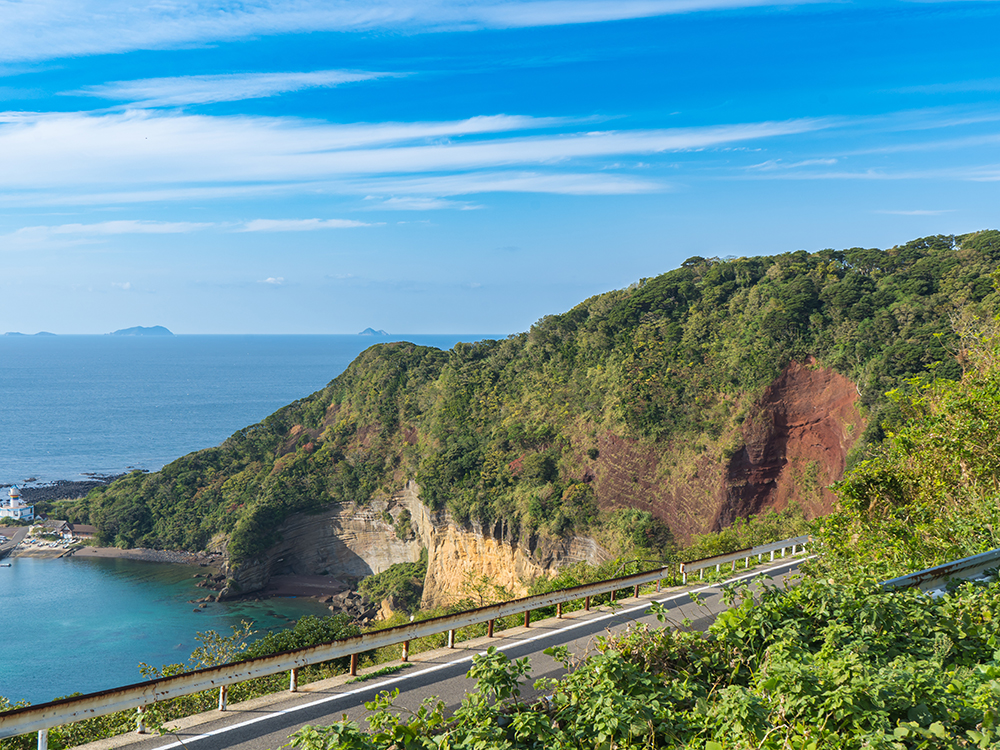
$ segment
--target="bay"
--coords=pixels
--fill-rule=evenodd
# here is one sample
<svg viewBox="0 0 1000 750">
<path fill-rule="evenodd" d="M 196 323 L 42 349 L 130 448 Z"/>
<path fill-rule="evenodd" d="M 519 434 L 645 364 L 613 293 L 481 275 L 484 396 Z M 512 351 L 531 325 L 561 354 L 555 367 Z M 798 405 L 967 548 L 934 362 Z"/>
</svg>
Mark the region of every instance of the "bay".
<svg viewBox="0 0 1000 750">
<path fill-rule="evenodd" d="M 0 337 L 0 483 L 29 485 L 86 478 L 89 474 L 112 475 L 133 469 L 156 470 L 189 452 L 217 445 L 234 432 L 259 421 L 282 406 L 317 391 L 342 372 L 359 353 L 373 344 L 401 340 L 448 350 L 457 342 L 481 340 L 483 336 L 435 335 L 380 337 L 341 335 L 183 335 L 170 337 L 120 337 L 110 336 Z M 305 614 L 329 614 L 323 605 L 307 599 L 273 599 L 260 602 L 215 603 L 196 614 L 188 601 L 205 595 L 192 576 L 202 568 L 131 560 L 69 557 L 60 559 L 17 558 L 0 571 L 0 648 L 0 696 L 39 703 L 74 692 L 90 692 L 140 681 L 139 661 L 155 666 L 185 661 L 197 645 L 193 634 L 210 629 L 229 634 L 231 626 L 247 618 L 259 632 L 286 626 Z"/>
<path fill-rule="evenodd" d="M 166 664 L 185 662 L 198 644 L 194 634 L 212 629 L 228 636 L 243 619 L 253 623 L 258 637 L 271 629 L 287 627 L 304 615 L 329 616 L 326 606 L 310 599 L 271 599 L 258 602 L 211 603 L 195 614 L 196 605 L 188 602 L 205 594 L 192 575 L 206 570 L 193 566 L 119 559 L 69 557 L 60 559 L 13 558 L 10 568 L 0 568 L 0 631 L 6 634 L 0 641 L 0 695 L 14 701 L 44 702 L 76 692 L 86 693 L 144 681 L 138 667 L 140 661 L 159 668 Z"/>
</svg>

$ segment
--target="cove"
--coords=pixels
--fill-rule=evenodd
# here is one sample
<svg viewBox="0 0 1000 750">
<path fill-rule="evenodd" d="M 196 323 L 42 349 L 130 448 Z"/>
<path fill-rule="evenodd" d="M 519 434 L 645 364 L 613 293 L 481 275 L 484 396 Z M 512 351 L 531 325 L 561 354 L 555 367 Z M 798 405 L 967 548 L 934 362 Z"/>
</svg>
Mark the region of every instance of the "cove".
<svg viewBox="0 0 1000 750">
<path fill-rule="evenodd" d="M 330 615 L 326 606 L 311 599 L 272 599 L 261 601 L 210 603 L 198 613 L 189 601 L 206 595 L 193 576 L 206 570 L 193 566 L 120 559 L 70 557 L 58 559 L 10 558 L 11 567 L 0 569 L 0 695 L 12 701 L 45 702 L 77 692 L 86 693 L 143 681 L 138 666 L 141 661 L 157 667 L 186 661 L 196 646 L 195 633 L 212 629 L 226 635 L 243 619 L 253 622 L 258 636 L 269 630 L 287 627 L 304 615 Z"/>
</svg>

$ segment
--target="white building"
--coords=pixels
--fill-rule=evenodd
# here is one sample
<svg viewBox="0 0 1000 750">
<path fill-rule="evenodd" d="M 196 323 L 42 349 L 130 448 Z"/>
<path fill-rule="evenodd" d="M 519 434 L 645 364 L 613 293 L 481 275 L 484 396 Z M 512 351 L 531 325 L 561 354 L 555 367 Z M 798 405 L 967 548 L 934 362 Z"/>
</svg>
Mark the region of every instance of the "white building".
<svg viewBox="0 0 1000 750">
<path fill-rule="evenodd" d="M 21 497 L 21 490 L 15 485 L 10 488 L 8 495 L 8 501 L 5 503 L 0 499 L 0 518 L 7 517 L 14 519 L 25 520 L 29 521 L 34 519 L 34 506 L 24 504 Z"/>
</svg>

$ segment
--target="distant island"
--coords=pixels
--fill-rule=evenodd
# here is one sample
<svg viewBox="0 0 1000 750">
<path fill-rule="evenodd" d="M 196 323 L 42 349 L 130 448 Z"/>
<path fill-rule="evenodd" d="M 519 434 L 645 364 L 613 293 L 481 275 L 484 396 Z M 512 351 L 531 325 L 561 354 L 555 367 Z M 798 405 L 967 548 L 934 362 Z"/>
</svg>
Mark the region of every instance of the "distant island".
<svg viewBox="0 0 1000 750">
<path fill-rule="evenodd" d="M 162 326 L 143 327 L 142 325 L 128 328 L 116 330 L 108 335 L 117 336 L 173 336 L 174 334 L 168 329 Z"/>
<path fill-rule="evenodd" d="M 367 336 L 388 336 L 389 334 L 384 330 L 376 330 L 369 327 L 359 333 L 358 335 Z"/>
<path fill-rule="evenodd" d="M 48 332 L 43 331 L 33 334 L 26 334 L 19 332 L 7 332 L 3 335 L 8 336 L 16 337 L 29 336 L 55 336 L 56 334 Z"/>
</svg>

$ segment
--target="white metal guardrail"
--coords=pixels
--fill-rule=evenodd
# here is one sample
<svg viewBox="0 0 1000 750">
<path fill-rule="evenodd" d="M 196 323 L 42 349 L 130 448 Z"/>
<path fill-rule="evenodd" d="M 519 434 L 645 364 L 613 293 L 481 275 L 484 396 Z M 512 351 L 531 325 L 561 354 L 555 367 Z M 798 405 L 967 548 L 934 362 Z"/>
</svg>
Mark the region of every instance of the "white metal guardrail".
<svg viewBox="0 0 1000 750">
<path fill-rule="evenodd" d="M 988 570 L 1000 568 L 1000 548 L 986 552 L 882 582 L 881 587 L 888 589 L 892 589 L 918 587 L 924 591 L 940 587 L 944 583 L 951 579 L 965 579 L 972 578 L 983 573 Z"/>
<path fill-rule="evenodd" d="M 696 571 L 700 571 L 700 578 L 704 578 L 704 570 L 714 566 L 717 572 L 721 571 L 721 566 L 725 564 L 731 564 L 731 569 L 735 570 L 736 563 L 742 559 L 745 563 L 745 567 L 749 567 L 751 557 L 757 557 L 758 562 L 762 561 L 764 555 L 769 553 L 771 562 L 775 557 L 775 553 L 780 551 L 780 556 L 785 557 L 787 549 L 791 549 L 791 554 L 794 556 L 799 548 L 804 548 L 810 539 L 809 534 L 780 541 L 710 558 L 679 564 L 682 582 L 687 584 L 687 575 Z"/>
<path fill-rule="evenodd" d="M 220 690 L 219 709 L 226 710 L 226 687 L 254 678 L 290 672 L 290 691 L 297 691 L 297 669 L 339 658 L 351 657 L 351 674 L 356 673 L 358 654 L 383 647 L 402 644 L 402 660 L 407 661 L 409 641 L 448 632 L 448 647 L 454 647 L 455 630 L 472 625 L 488 623 L 488 636 L 493 637 L 494 620 L 523 613 L 525 627 L 530 626 L 530 612 L 555 605 L 560 618 L 563 604 L 583 599 L 588 610 L 592 597 L 609 593 L 613 602 L 617 591 L 630 588 L 637 597 L 641 586 L 656 583 L 658 592 L 664 579 L 672 579 L 678 572 L 686 582 L 685 570 L 697 570 L 770 552 L 784 550 L 804 545 L 809 537 L 798 537 L 757 548 L 612 579 L 533 596 L 364 634 L 330 643 L 265 657 L 208 668 L 0 713 L 0 739 L 37 732 L 39 750 L 47 750 L 47 729 L 124 710 L 139 709 L 137 724 L 139 731 L 143 731 L 142 708 L 156 702 L 212 689 Z"/>
</svg>

